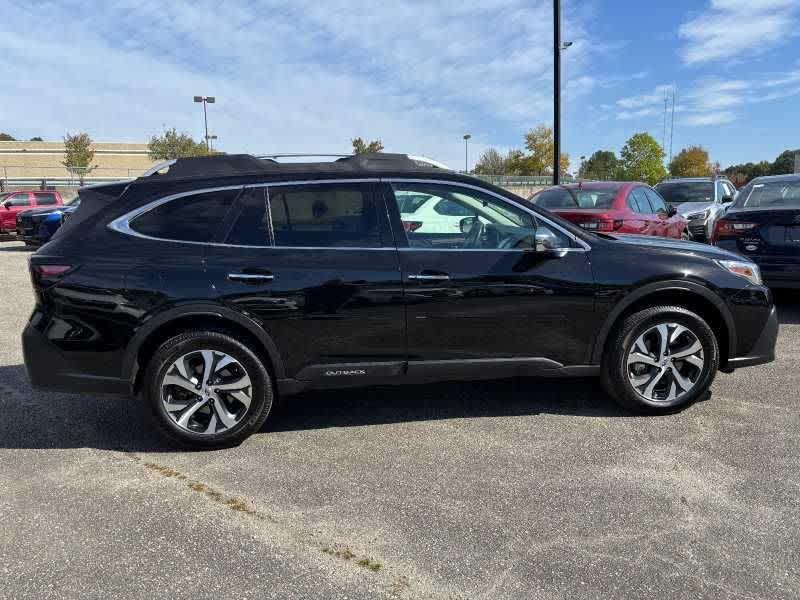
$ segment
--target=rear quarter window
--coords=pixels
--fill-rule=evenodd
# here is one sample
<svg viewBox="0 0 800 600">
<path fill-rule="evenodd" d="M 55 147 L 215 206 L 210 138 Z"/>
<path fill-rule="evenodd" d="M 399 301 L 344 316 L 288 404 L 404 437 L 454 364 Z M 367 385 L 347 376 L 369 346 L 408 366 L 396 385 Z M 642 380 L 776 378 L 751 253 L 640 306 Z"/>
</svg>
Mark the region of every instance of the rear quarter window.
<svg viewBox="0 0 800 600">
<path fill-rule="evenodd" d="M 235 189 L 194 194 L 168 201 L 134 218 L 130 224 L 132 230 L 145 236 L 166 240 L 200 242 L 210 242 L 222 224 L 233 202 L 241 190 Z"/>
</svg>

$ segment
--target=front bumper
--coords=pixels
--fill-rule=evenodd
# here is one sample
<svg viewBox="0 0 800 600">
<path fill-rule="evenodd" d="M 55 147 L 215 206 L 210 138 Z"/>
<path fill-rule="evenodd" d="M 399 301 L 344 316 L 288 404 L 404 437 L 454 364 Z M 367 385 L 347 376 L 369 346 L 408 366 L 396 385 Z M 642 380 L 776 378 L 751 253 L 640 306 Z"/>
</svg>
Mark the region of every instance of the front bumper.
<svg viewBox="0 0 800 600">
<path fill-rule="evenodd" d="M 775 359 L 775 348 L 779 327 L 776 308 L 773 306 L 763 330 L 753 346 L 746 356 L 730 358 L 725 366 L 722 370 L 725 372 L 731 372 L 735 369 L 763 364 L 774 361 Z"/>
</svg>

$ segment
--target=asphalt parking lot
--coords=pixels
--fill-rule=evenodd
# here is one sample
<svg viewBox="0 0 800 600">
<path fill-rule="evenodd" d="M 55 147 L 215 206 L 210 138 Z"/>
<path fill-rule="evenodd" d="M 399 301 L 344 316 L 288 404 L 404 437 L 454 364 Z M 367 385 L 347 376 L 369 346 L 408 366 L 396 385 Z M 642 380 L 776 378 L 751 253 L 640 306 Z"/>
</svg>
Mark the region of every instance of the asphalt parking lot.
<svg viewBox="0 0 800 600">
<path fill-rule="evenodd" d="M 489 598 L 800 598 L 800 295 L 781 295 L 777 362 L 717 377 L 710 397 L 679 414 L 659 418 L 630 416 L 604 396 L 597 381 L 522 380 L 309 394 L 293 399 L 263 430 L 236 449 L 204 453 L 175 451 L 153 434 L 148 419 L 135 400 L 36 392 L 28 386 L 18 340 L 33 303 L 26 263 L 29 252 L 17 242 L 0 243 L 0 411 L 0 598 Z"/>
</svg>

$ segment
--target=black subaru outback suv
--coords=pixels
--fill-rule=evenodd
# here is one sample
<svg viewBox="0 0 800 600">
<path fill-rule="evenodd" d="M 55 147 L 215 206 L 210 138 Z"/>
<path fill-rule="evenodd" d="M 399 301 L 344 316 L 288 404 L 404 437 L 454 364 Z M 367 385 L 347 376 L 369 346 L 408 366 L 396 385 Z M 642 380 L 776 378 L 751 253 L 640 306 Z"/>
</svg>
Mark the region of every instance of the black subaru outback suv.
<svg viewBox="0 0 800 600">
<path fill-rule="evenodd" d="M 30 270 L 37 303 L 23 336 L 26 369 L 34 386 L 66 391 L 111 392 L 142 396 L 165 432 L 190 446 L 215 447 L 238 443 L 263 425 L 277 399 L 306 389 L 525 376 L 600 376 L 609 394 L 629 408 L 658 414 L 689 404 L 708 389 L 717 372 L 772 361 L 778 326 L 772 299 L 754 264 L 726 251 L 695 243 L 629 236 L 593 234 L 576 227 L 498 187 L 402 155 L 373 154 L 324 163 L 286 164 L 245 155 L 184 159 L 134 181 L 81 189 L 81 205 L 52 240 L 31 257 Z"/>
</svg>

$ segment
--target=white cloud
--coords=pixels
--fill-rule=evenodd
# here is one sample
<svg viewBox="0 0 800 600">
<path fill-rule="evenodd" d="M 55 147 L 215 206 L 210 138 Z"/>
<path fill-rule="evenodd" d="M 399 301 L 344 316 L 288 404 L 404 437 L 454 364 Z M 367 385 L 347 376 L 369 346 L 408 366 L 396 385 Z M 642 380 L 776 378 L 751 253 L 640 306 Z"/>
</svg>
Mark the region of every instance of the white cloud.
<svg viewBox="0 0 800 600">
<path fill-rule="evenodd" d="M 690 126 L 705 126 L 725 124 L 730 123 L 736 120 L 736 115 L 730 111 L 721 111 L 719 112 L 711 112 L 695 114 L 689 114 L 681 118 L 681 123 Z"/>
<path fill-rule="evenodd" d="M 461 134 L 470 130 L 477 145 L 491 140 L 498 126 L 520 130 L 552 118 L 550 0 L 463 0 L 456 5 L 405 1 L 379 4 L 362 0 L 298 0 L 294 2 L 231 0 L 222 4 L 215 0 L 117 0 L 86 4 L 81 2 L 39 3 L 9 0 L 0 27 L 0 79 L 13 83 L 3 91 L 3 125 L 22 134 L 58 138 L 67 130 L 86 130 L 98 140 L 143 140 L 167 125 L 202 137 L 202 111 L 190 101 L 194 94 L 216 95 L 218 102 L 209 108 L 209 122 L 222 150 L 259 152 L 298 151 L 348 152 L 351 136 L 382 137 L 387 150 L 425 154 L 457 165 L 462 159 Z M 566 84 L 571 98 L 608 82 L 585 72 L 595 45 L 576 16 L 565 23 L 574 44 L 567 56 L 570 79 Z M 26 32 L 39 30 L 41 23 L 59 23 L 59 36 L 31 38 Z"/>
<path fill-rule="evenodd" d="M 796 35 L 797 26 L 796 11 L 798 5 L 797 0 L 711 0 L 709 7 L 698 15 L 680 26 L 678 35 L 686 42 L 680 51 L 683 62 L 690 65 L 737 57 L 746 53 L 750 55 L 763 52 L 771 47 Z"/>
</svg>

